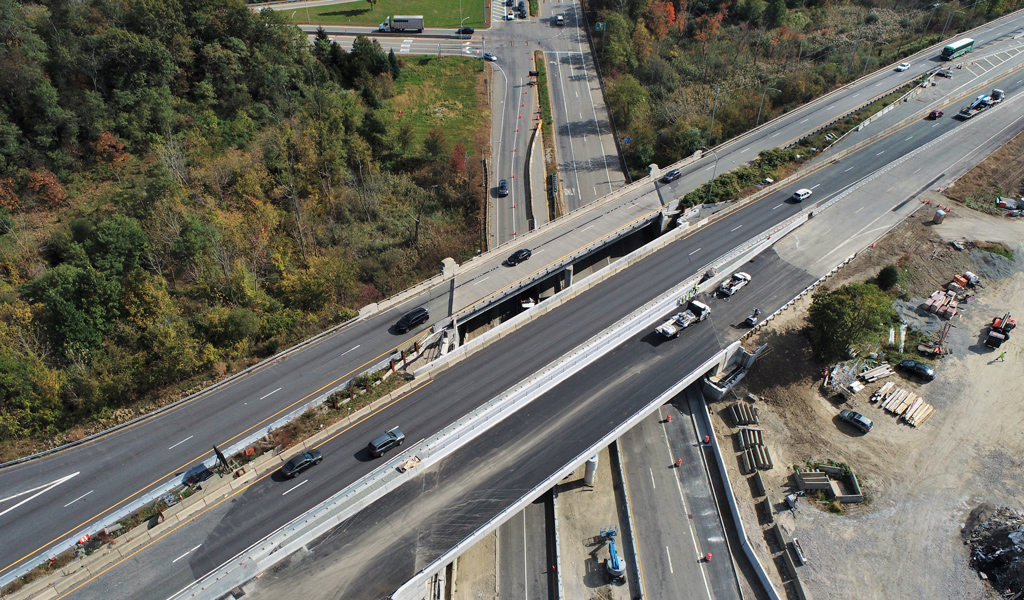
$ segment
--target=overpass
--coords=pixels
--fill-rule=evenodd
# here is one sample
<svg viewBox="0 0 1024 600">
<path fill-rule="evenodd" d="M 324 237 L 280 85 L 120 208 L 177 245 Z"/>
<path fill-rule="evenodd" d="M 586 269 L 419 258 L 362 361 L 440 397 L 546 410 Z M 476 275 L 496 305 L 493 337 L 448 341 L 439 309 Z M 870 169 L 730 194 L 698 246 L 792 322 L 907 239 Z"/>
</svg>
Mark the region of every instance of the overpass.
<svg viewBox="0 0 1024 600">
<path fill-rule="evenodd" d="M 472 286 L 486 285 L 492 296 L 537 276 L 497 267 L 504 255 L 490 255 L 468 263 L 473 277 L 437 278 L 379 307 L 368 307 L 365 317 L 268 364 L 197 399 L 94 442 L 69 449 L 60 454 L 0 470 L 2 488 L 18 493 L 47 485 L 76 468 L 81 474 L 39 496 L 38 502 L 17 507 L 3 523 L 10 542 L 2 552 L 5 576 L 32 557 L 104 519 L 118 509 L 151 493 L 196 460 L 196 449 L 205 450 L 208 441 L 222 445 L 261 430 L 287 410 L 297 410 L 355 372 L 390 355 L 394 339 L 385 329 L 406 307 L 422 304 L 421 298 L 466 309 L 474 303 L 451 301 Z M 464 362 L 478 367 L 487 376 L 470 380 L 463 370 L 458 392 L 441 398 L 418 392 L 411 414 L 404 405 L 402 413 L 419 422 L 409 437 L 416 440 L 448 425 L 452 412 L 469 410 L 589 338 L 589 331 L 609 326 L 630 309 L 668 288 L 670 273 L 680 276 L 679 265 L 700 266 L 742 240 L 799 212 L 799 207 L 767 204 L 788 194 L 787 189 L 769 190 L 760 201 L 685 235 L 688 252 L 663 250 L 642 259 L 649 267 L 631 278 L 611 278 L 592 288 L 613 291 L 580 295 L 599 299 L 597 309 L 573 310 L 568 321 L 587 324 L 565 330 L 565 312 L 558 313 L 559 328 L 537 329 L 514 338 L 514 347 L 497 343 Z M 556 223 L 566 229 L 546 228 L 529 239 L 553 244 L 576 229 L 579 236 L 600 225 L 605 236 L 618 233 L 617 222 L 649 222 L 657 211 L 644 210 L 639 199 L 653 195 L 631 186 L 617 198 L 619 204 L 597 205 Z M 261 524 L 267 526 L 286 519 L 326 498 L 313 493 Z M 362 423 L 345 442 L 357 449 L 391 414 Z M 335 482 L 354 481 L 369 473 L 374 465 L 347 463 L 334 472 Z M 195 565 L 194 577 L 212 560 L 236 549 L 247 540 L 240 538 L 217 547 Z M 139 482 L 134 493 L 120 492 L 125 478 Z M 855 181 L 844 175 L 829 174 L 830 183 Z M 247 402 L 244 415 L 230 409 L 242 398 Z M 489 363 L 511 366 L 499 373 L 487 372 Z M 85 494 L 89 498 L 67 510 L 66 503 Z M 540 343 L 550 334 L 559 332 L 557 343 Z M 623 287 L 601 287 L 615 279 L 625 282 Z M 594 225 L 585 227 L 570 219 L 590 219 Z M 474 390 L 466 390 L 467 381 L 474 381 Z M 166 476 L 155 477 L 148 474 L 166 472 Z"/>
</svg>

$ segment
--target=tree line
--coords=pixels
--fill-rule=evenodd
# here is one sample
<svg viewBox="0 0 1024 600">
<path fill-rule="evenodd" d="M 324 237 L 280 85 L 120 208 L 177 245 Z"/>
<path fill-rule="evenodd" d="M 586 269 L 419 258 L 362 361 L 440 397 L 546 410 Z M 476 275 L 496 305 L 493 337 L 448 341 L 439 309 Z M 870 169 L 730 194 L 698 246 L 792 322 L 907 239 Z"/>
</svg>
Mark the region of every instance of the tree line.
<svg viewBox="0 0 1024 600">
<path fill-rule="evenodd" d="M 59 442 L 70 428 L 108 419 L 121 408 L 149 406 L 273 353 L 283 345 L 353 316 L 359 308 L 434 274 L 443 257 L 468 258 L 478 247 L 482 196 L 466 145 L 473 133 L 437 126 L 424 135 L 408 122 L 395 119 L 389 107 L 410 68 L 371 40 L 359 36 L 348 52 L 321 32 L 313 41 L 273 11 L 252 12 L 241 0 L 55 0 L 34 4 L 0 0 L 0 179 L 0 441 L 47 438 Z"/>
</svg>

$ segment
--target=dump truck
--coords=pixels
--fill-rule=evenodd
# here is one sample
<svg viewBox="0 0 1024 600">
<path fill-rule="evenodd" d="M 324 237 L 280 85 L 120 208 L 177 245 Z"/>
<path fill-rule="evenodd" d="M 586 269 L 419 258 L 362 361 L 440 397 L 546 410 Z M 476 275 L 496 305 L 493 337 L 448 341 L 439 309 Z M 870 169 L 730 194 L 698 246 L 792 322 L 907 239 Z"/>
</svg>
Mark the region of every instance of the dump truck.
<svg viewBox="0 0 1024 600">
<path fill-rule="evenodd" d="M 988 335 L 985 341 L 986 345 L 993 348 L 998 348 L 1005 342 L 1009 340 L 1011 330 L 1015 328 L 1015 319 L 1012 318 L 1009 312 L 1000 317 L 995 317 L 990 327 Z"/>
<path fill-rule="evenodd" d="M 681 330 L 697 322 L 704 320 L 711 312 L 708 306 L 698 301 L 691 300 L 686 311 L 676 314 L 663 324 L 655 329 L 656 332 L 669 339 L 675 338 Z"/>
<path fill-rule="evenodd" d="M 397 15 L 393 17 L 388 17 L 378 27 L 378 32 L 414 32 L 421 33 L 424 28 L 424 18 L 422 15 L 412 16 L 403 16 Z"/>
<path fill-rule="evenodd" d="M 738 272 L 733 274 L 729 280 L 721 284 L 718 289 L 719 293 L 726 296 L 732 296 L 737 291 L 747 284 L 751 279 L 750 275 L 742 272 Z"/>
<path fill-rule="evenodd" d="M 1001 102 L 1005 96 L 1003 90 L 997 89 L 993 89 L 991 93 L 979 96 L 968 106 L 962 108 L 959 112 L 959 116 L 964 119 L 969 119 L 976 115 Z"/>
</svg>

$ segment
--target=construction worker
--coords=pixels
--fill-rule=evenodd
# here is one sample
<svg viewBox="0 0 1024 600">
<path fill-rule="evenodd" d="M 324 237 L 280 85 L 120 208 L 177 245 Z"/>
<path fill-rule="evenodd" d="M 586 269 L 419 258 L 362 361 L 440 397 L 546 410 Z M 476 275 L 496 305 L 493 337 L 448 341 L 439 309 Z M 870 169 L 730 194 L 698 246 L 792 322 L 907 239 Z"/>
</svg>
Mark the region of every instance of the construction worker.
<svg viewBox="0 0 1024 600">
<path fill-rule="evenodd" d="M 1005 362 L 1004 358 L 1006 353 L 1004 350 L 997 358 L 996 360 L 998 360 L 1002 362 Z"/>
</svg>

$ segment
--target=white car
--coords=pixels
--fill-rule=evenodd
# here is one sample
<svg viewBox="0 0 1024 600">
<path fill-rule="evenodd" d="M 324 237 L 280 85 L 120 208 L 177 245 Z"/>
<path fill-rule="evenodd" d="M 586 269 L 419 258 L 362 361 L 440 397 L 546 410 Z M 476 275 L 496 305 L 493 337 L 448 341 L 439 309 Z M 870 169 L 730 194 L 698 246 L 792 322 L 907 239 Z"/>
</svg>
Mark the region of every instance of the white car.
<svg viewBox="0 0 1024 600">
<path fill-rule="evenodd" d="M 896 67 L 895 71 L 900 72 L 906 71 L 911 66 L 909 62 L 904 62 L 900 64 Z"/>
<path fill-rule="evenodd" d="M 506 21 L 511 21 L 515 20 L 515 13 L 511 11 L 508 11 L 506 17 Z"/>
</svg>

